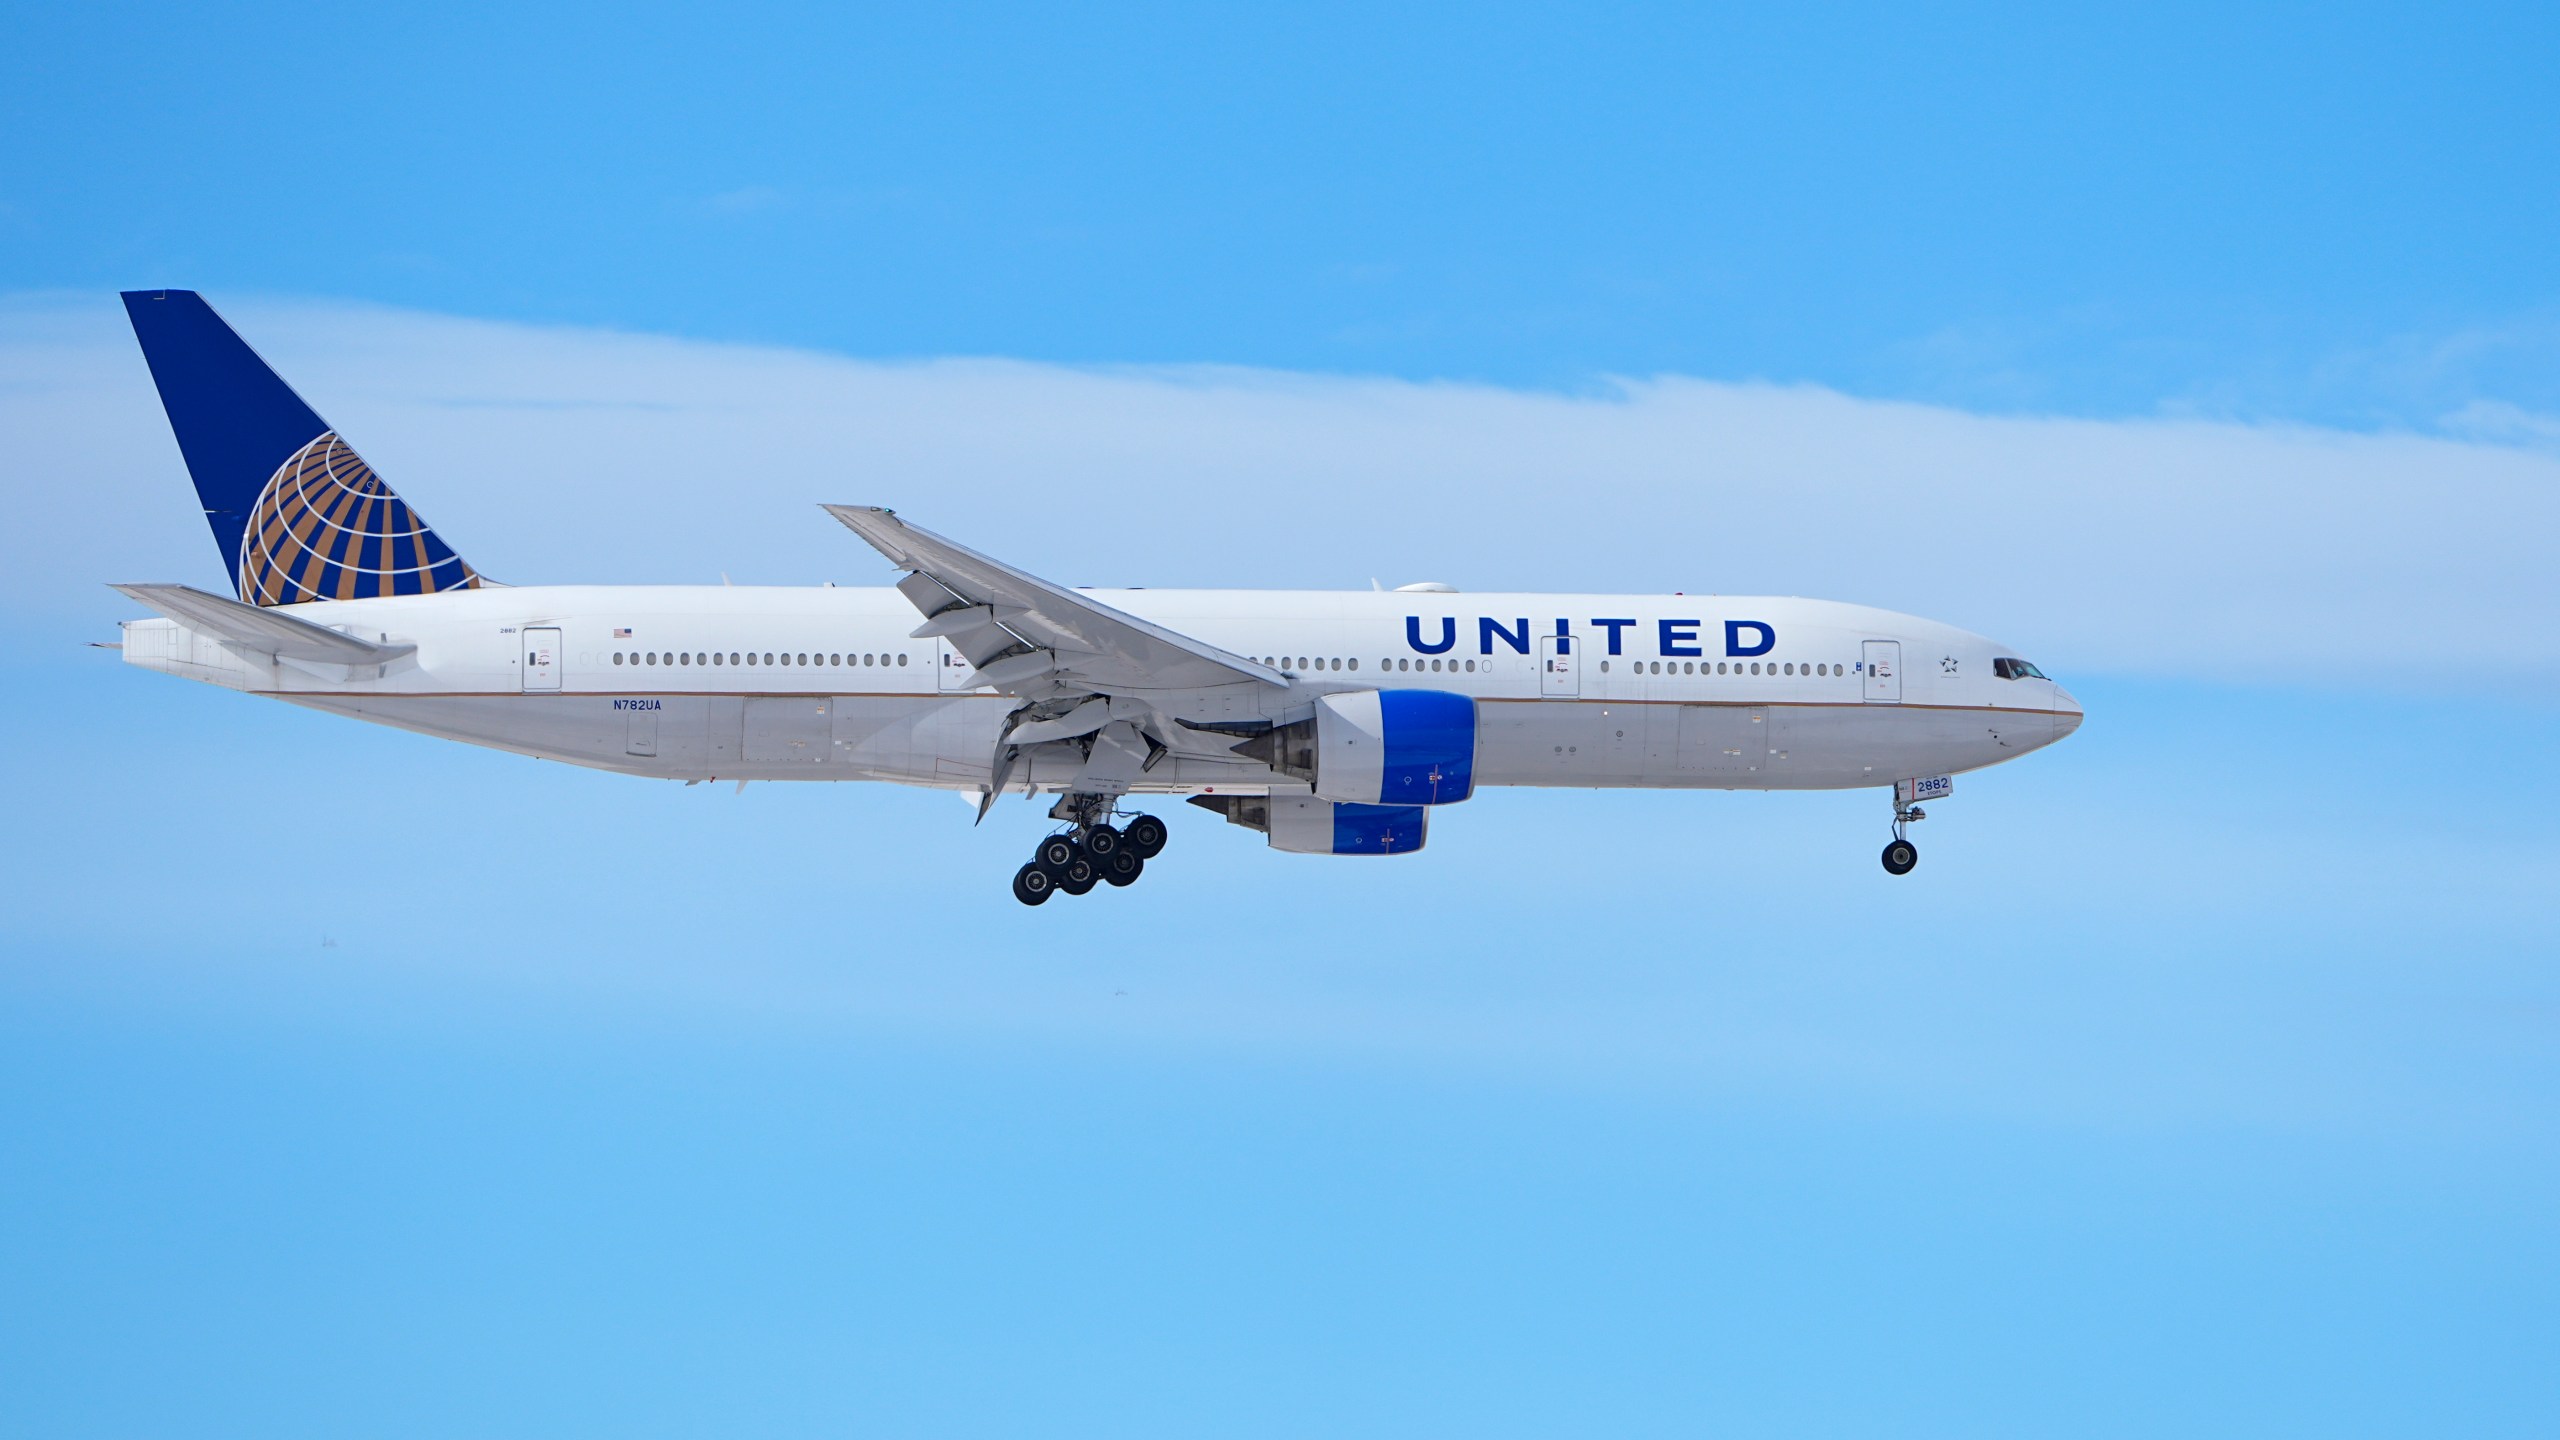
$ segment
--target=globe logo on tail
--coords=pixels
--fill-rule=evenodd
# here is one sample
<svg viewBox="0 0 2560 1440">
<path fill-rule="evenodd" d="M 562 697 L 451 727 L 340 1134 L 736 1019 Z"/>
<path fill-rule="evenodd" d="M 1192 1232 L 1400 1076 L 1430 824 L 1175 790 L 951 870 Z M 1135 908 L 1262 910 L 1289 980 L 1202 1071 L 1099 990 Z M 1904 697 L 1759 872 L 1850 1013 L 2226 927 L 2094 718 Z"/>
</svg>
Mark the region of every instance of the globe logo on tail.
<svg viewBox="0 0 2560 1440">
<path fill-rule="evenodd" d="M 239 599 L 258 606 L 429 593 L 480 586 L 482 578 L 448 548 L 334 431 L 324 432 L 301 447 L 270 476 L 252 509 L 243 537 L 238 574 Z"/>
</svg>

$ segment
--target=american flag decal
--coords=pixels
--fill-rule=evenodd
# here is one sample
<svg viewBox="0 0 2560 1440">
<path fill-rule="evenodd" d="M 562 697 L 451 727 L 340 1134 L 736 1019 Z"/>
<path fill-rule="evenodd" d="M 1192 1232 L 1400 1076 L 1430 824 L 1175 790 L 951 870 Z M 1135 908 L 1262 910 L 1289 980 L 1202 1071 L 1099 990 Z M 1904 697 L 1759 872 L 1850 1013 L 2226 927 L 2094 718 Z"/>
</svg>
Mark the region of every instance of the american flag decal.
<svg viewBox="0 0 2560 1440">
<path fill-rule="evenodd" d="M 627 639 L 632 637 L 633 631 L 626 627 L 616 627 L 612 633 L 615 639 Z"/>
</svg>

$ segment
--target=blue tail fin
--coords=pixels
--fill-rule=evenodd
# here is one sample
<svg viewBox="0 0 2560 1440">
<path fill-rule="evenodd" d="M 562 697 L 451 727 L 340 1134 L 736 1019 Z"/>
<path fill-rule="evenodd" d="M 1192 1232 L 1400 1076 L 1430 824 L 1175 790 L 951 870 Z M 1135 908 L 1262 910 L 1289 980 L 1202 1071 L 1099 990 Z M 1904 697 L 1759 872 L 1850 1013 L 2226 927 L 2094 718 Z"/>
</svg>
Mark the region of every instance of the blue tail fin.
<svg viewBox="0 0 2560 1440">
<path fill-rule="evenodd" d="M 478 586 L 483 582 L 193 291 L 124 291 L 123 300 L 239 598 L 260 606 L 433 592 Z"/>
</svg>

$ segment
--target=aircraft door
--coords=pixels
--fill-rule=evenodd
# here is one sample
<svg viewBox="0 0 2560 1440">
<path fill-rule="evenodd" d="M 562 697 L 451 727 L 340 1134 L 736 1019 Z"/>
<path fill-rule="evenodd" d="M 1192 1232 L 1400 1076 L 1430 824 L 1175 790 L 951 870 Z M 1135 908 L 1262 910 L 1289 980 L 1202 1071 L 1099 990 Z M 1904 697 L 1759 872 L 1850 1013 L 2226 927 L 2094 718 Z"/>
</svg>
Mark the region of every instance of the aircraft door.
<svg viewBox="0 0 2560 1440">
<path fill-rule="evenodd" d="M 1902 685 L 1899 666 L 1899 642 L 1870 640 L 1863 642 L 1863 700 L 1874 703 L 1899 703 L 1902 698 Z"/>
<path fill-rule="evenodd" d="M 1549 698 L 1574 698 L 1579 696 L 1578 656 L 1572 648 L 1572 637 L 1568 635 L 1551 635 L 1540 638 L 1540 695 Z"/>
<path fill-rule="evenodd" d="M 937 690 L 946 693 L 961 693 L 972 689 L 967 678 L 975 672 L 967 658 L 955 649 L 947 639 L 936 640 Z"/>
<path fill-rule="evenodd" d="M 549 693 L 561 690 L 561 631 L 557 628 L 526 628 L 521 632 L 522 648 L 521 689 L 526 693 Z"/>
</svg>

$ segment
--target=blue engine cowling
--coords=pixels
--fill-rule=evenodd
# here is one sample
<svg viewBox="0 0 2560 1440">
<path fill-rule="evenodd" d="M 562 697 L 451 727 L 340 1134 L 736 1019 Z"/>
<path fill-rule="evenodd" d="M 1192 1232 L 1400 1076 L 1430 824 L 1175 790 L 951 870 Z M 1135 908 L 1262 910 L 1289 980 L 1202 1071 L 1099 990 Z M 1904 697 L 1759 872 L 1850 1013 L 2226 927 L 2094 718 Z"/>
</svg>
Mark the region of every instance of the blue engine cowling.
<svg viewBox="0 0 2560 1440">
<path fill-rule="evenodd" d="M 1341 855 L 1386 855 L 1411 853 L 1424 847 L 1428 812 L 1420 806 L 1385 806 L 1339 803 L 1308 795 L 1244 796 L 1194 796 L 1188 803 L 1220 813 L 1232 823 L 1265 832 L 1269 847 L 1287 852 Z"/>
<path fill-rule="evenodd" d="M 1441 691 L 1415 689 L 1342 692 L 1318 697 L 1314 719 L 1312 788 L 1323 798 L 1351 804 L 1397 806 L 1451 804 L 1467 799 L 1472 793 L 1477 734 L 1476 702 L 1470 697 Z"/>
</svg>

